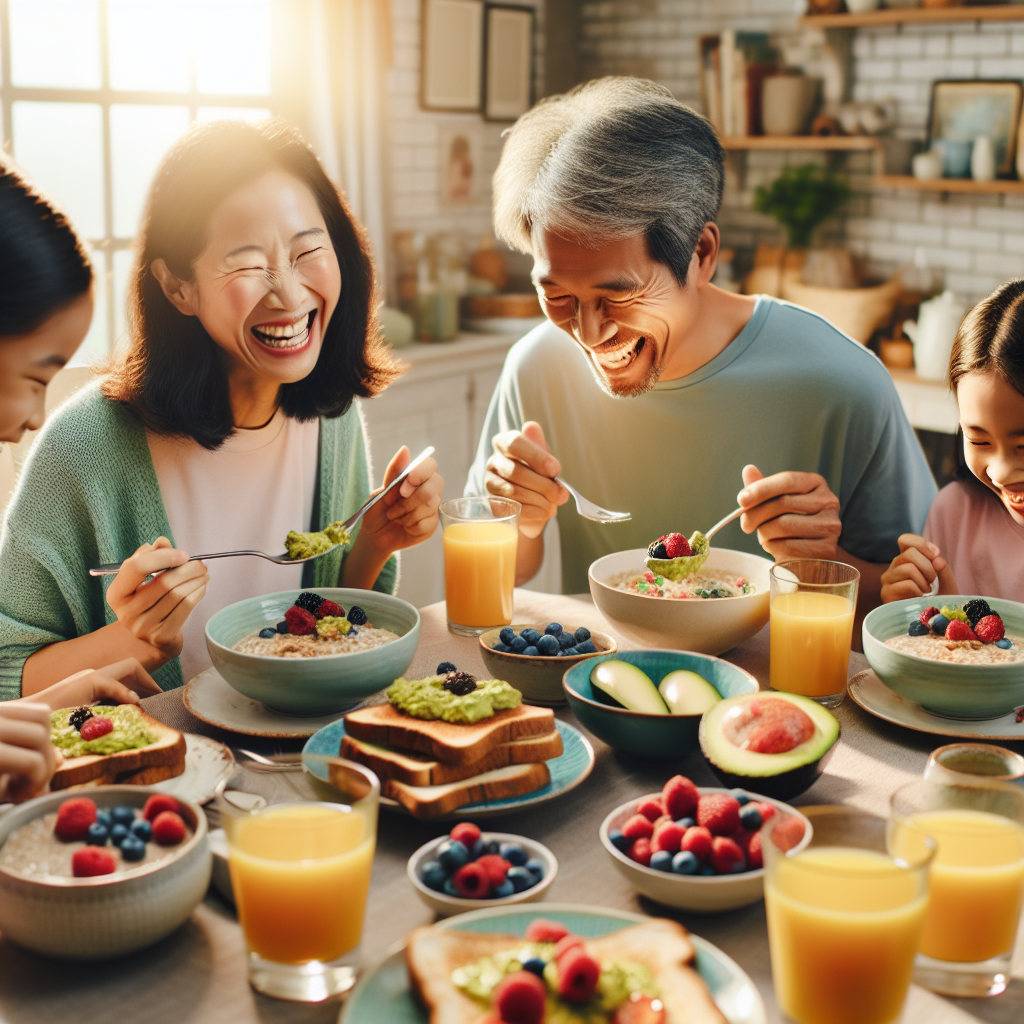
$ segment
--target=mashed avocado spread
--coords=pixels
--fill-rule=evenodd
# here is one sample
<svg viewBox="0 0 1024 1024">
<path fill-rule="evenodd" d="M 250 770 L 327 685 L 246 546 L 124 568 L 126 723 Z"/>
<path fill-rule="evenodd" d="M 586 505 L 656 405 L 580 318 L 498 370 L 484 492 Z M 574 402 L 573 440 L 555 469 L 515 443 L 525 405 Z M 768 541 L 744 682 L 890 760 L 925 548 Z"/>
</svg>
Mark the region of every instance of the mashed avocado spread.
<svg viewBox="0 0 1024 1024">
<path fill-rule="evenodd" d="M 326 552 L 335 545 L 348 543 L 350 535 L 341 521 L 329 525 L 322 531 L 304 532 L 290 531 L 286 538 L 285 545 L 287 553 L 290 559 L 306 558 Z"/>
<path fill-rule="evenodd" d="M 460 696 L 443 687 L 447 676 L 439 675 L 417 680 L 397 679 L 385 692 L 391 704 L 413 717 L 428 720 L 441 720 L 452 723 L 471 724 L 493 716 L 496 712 L 520 707 L 522 695 L 504 680 L 478 680 L 475 690 Z"/>
<path fill-rule="evenodd" d="M 65 759 L 90 754 L 113 754 L 121 751 L 141 748 L 155 742 L 155 737 L 146 730 L 135 705 L 122 705 L 113 707 L 99 706 L 91 708 L 93 715 L 107 717 L 112 721 L 114 727 L 112 731 L 92 741 L 84 741 L 79 732 L 69 721 L 74 708 L 64 709 L 51 713 L 51 743 L 60 750 Z"/>
<path fill-rule="evenodd" d="M 336 616 L 324 616 L 316 622 L 316 632 L 318 637 L 330 639 L 338 639 L 340 636 L 348 634 L 351 628 L 351 624 L 347 618 Z"/>
<path fill-rule="evenodd" d="M 534 957 L 545 961 L 544 979 L 548 992 L 544 1024 L 608 1024 L 611 1014 L 636 991 L 655 999 L 660 993 L 649 970 L 641 964 L 623 961 L 612 961 L 602 964 L 596 992 L 593 998 L 583 1005 L 570 1005 L 557 997 L 557 968 L 553 960 L 555 945 L 551 943 L 525 943 L 520 948 L 485 957 L 471 964 L 457 969 L 451 975 L 452 984 L 468 995 L 489 1004 L 495 987 L 506 975 L 522 969 L 522 962 Z"/>
</svg>

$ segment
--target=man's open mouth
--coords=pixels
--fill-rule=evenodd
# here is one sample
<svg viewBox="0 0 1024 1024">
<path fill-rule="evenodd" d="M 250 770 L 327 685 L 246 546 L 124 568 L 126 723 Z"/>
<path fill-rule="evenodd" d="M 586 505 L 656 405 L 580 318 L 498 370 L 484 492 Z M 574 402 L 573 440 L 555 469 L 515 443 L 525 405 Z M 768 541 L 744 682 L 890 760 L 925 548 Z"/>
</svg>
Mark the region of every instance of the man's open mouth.
<svg viewBox="0 0 1024 1024">
<path fill-rule="evenodd" d="M 280 351 L 299 349 L 307 343 L 317 310 L 313 309 L 309 313 L 289 322 L 265 323 L 250 329 L 253 335 L 261 345 Z"/>
<path fill-rule="evenodd" d="M 618 371 L 626 368 L 633 362 L 644 348 L 646 340 L 645 336 L 641 336 L 623 344 L 614 341 L 608 342 L 593 351 L 597 361 L 603 369 L 611 371 Z"/>
</svg>

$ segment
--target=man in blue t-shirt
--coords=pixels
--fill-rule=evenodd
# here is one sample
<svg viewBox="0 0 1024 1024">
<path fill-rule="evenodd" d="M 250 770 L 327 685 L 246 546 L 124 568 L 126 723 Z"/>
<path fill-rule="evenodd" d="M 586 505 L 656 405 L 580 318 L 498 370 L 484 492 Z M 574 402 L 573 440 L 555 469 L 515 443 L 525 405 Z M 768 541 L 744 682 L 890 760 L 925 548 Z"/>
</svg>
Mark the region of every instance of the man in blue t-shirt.
<svg viewBox="0 0 1024 1024">
<path fill-rule="evenodd" d="M 755 541 L 778 561 L 801 557 L 839 559 L 861 570 L 861 612 L 878 602 L 881 574 L 898 551 L 899 534 L 919 531 L 935 493 L 934 482 L 887 372 L 872 354 L 811 312 L 771 299 L 735 295 L 711 285 L 721 244 L 716 218 L 723 187 L 724 152 L 709 124 L 652 82 L 605 78 L 537 106 L 517 122 L 508 137 L 494 183 L 496 233 L 534 258 L 534 279 L 548 323 L 513 346 L 494 394 L 466 491 L 511 497 L 522 503 L 516 580 L 523 583 L 535 574 L 543 557 L 543 527 L 569 496 L 553 478 L 560 472 L 593 502 L 633 513 L 630 524 L 599 525 L 572 514 L 560 516 L 564 592 L 585 592 L 589 562 L 612 551 L 644 546 L 663 533 L 705 531 L 739 502 L 746 513 L 717 537 L 715 545 L 757 551 Z"/>
</svg>

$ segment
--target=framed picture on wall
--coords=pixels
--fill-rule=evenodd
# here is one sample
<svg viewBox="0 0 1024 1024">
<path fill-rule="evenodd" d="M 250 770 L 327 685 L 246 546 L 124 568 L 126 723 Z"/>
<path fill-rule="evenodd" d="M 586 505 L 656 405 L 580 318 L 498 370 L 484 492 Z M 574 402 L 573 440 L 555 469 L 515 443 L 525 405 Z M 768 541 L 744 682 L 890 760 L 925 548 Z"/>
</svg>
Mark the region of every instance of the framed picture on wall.
<svg viewBox="0 0 1024 1024">
<path fill-rule="evenodd" d="M 969 167 L 954 175 L 947 169 L 946 176 L 967 176 L 969 172 L 970 146 L 979 136 L 988 136 L 993 142 L 997 176 L 1012 175 L 1016 158 L 1018 127 L 1020 122 L 1024 87 L 1019 80 L 947 80 L 933 82 L 929 123 L 929 146 L 945 141 L 963 147 L 962 159 Z"/>
<path fill-rule="evenodd" d="M 513 121 L 530 109 L 533 99 L 534 9 L 502 4 L 488 4 L 486 8 L 485 27 L 484 115 L 488 120 Z"/>
<path fill-rule="evenodd" d="M 422 0 L 421 106 L 430 110 L 473 112 L 481 110 L 481 87 L 483 58 L 484 0 Z"/>
<path fill-rule="evenodd" d="M 480 195 L 481 162 L 481 126 L 479 120 L 462 118 L 458 120 L 443 120 L 438 127 L 441 158 L 440 165 L 441 169 L 439 202 L 442 207 L 470 205 L 479 201 Z"/>
</svg>

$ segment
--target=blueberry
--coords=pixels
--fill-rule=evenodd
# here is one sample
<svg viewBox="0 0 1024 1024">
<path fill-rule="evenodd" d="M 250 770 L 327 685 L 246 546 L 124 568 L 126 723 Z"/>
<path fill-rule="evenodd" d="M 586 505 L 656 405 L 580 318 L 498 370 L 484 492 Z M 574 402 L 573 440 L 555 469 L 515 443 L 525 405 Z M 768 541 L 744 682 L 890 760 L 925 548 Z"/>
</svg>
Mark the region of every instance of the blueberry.
<svg viewBox="0 0 1024 1024">
<path fill-rule="evenodd" d="M 575 645 L 575 638 L 573 634 L 568 632 L 562 632 L 557 638 L 560 647 L 564 649 Z"/>
<path fill-rule="evenodd" d="M 527 646 L 521 653 L 525 656 L 535 657 L 540 655 L 539 649 L 535 646 Z"/>
<path fill-rule="evenodd" d="M 1004 638 L 994 642 L 996 646 L 1002 649 L 1010 649 L 1012 646 L 1012 642 L 1004 637 Z"/>
<path fill-rule="evenodd" d="M 484 845 L 484 854 L 495 855 L 499 854 L 500 848 L 500 841 L 492 839 L 493 840 L 487 840 Z"/>
<path fill-rule="evenodd" d="M 437 859 L 441 865 L 449 874 L 453 874 L 460 868 L 469 862 L 469 850 L 462 842 L 455 840 L 445 840 L 437 848 Z"/>
<path fill-rule="evenodd" d="M 595 645 L 590 639 L 577 645 L 577 650 L 579 654 L 592 654 L 597 652 L 597 649 Z"/>
<path fill-rule="evenodd" d="M 520 636 L 526 641 L 528 645 L 536 645 L 541 635 L 537 630 L 530 628 L 521 632 Z"/>
<path fill-rule="evenodd" d="M 499 885 L 491 888 L 491 898 L 504 898 L 513 895 L 516 890 L 512 881 L 508 877 Z"/>
<path fill-rule="evenodd" d="M 129 834 L 124 838 L 120 844 L 120 849 L 122 857 L 126 862 L 139 861 L 144 858 L 146 847 L 144 842 L 136 836 Z"/>
<path fill-rule="evenodd" d="M 501 642 L 507 645 L 511 645 L 516 635 L 514 630 L 510 626 L 506 626 L 500 631 L 499 638 Z"/>
<path fill-rule="evenodd" d="M 144 843 L 149 842 L 152 836 L 151 823 L 145 820 L 140 819 L 132 823 L 131 830 L 134 835 Z"/>
<path fill-rule="evenodd" d="M 442 891 L 446 894 L 453 897 L 461 898 L 461 895 L 456 888 L 452 879 L 448 877 L 444 882 Z"/>
<path fill-rule="evenodd" d="M 113 823 L 113 819 L 110 810 L 102 809 L 97 811 L 96 821 L 105 828 L 109 830 Z"/>
<path fill-rule="evenodd" d="M 574 633 L 574 637 L 577 642 L 584 642 L 591 639 L 591 632 L 585 627 L 581 626 L 576 629 Z"/>
<path fill-rule="evenodd" d="M 557 638 L 563 631 L 562 625 L 556 622 L 550 622 L 545 629 L 545 634 L 553 636 Z"/>
<path fill-rule="evenodd" d="M 134 808 L 124 805 L 115 806 L 111 811 L 111 818 L 113 823 L 125 825 L 130 828 L 135 820 L 135 813 Z"/>
<path fill-rule="evenodd" d="M 760 829 L 763 823 L 762 815 L 759 809 L 751 803 L 742 807 L 739 815 L 741 826 L 748 831 L 756 831 Z"/>
<path fill-rule="evenodd" d="M 738 789 L 734 789 L 729 792 L 729 795 L 735 799 L 741 806 L 741 807 L 751 802 L 751 798 L 745 791 Z"/>
<path fill-rule="evenodd" d="M 524 866 L 515 866 L 510 868 L 507 874 L 507 881 L 511 882 L 515 892 L 521 892 L 535 885 L 536 881 L 532 873 Z"/>
<path fill-rule="evenodd" d="M 529 645 L 524 637 L 520 636 L 514 637 L 509 645 L 513 653 L 519 654 L 523 654 Z"/>
<path fill-rule="evenodd" d="M 113 845 L 120 847 L 125 840 L 131 835 L 129 829 L 126 825 L 119 823 L 115 823 L 110 830 L 109 835 L 110 840 Z"/>
<path fill-rule="evenodd" d="M 273 638 L 278 635 L 278 633 L 275 627 L 267 627 L 260 630 L 258 634 L 260 638 L 269 639 Z"/>
<path fill-rule="evenodd" d="M 699 873 L 702 876 L 714 876 L 716 873 L 714 868 L 710 865 L 705 865 L 700 868 Z"/>
<path fill-rule="evenodd" d="M 577 648 L 573 647 L 568 647 L 570 648 L 565 648 L 559 651 L 559 656 L 571 657 L 575 657 L 579 656 L 579 652 Z"/>
<path fill-rule="evenodd" d="M 456 666 L 450 662 L 445 661 L 438 664 L 436 671 L 436 675 L 444 675 L 450 672 L 457 671 Z"/>
<path fill-rule="evenodd" d="M 276 631 L 280 634 L 287 634 L 289 630 L 288 624 L 286 620 L 282 620 L 276 624 Z"/>
<path fill-rule="evenodd" d="M 486 843 L 482 836 L 476 839 L 473 844 L 470 851 L 470 858 L 474 861 L 484 855 Z"/>
<path fill-rule="evenodd" d="M 672 872 L 672 867 L 673 855 L 667 851 L 662 850 L 657 852 L 652 855 L 649 866 L 653 869 L 664 872 Z"/>
<path fill-rule="evenodd" d="M 542 959 L 535 957 L 531 957 L 521 961 L 521 965 L 522 969 L 533 973 L 539 977 L 543 978 L 544 970 L 547 964 Z"/>
<path fill-rule="evenodd" d="M 356 628 L 352 627 L 346 635 L 349 639 L 357 637 L 359 635 L 359 631 Z"/>
<path fill-rule="evenodd" d="M 560 648 L 558 640 L 553 634 L 544 634 L 538 641 L 536 646 L 541 655 L 548 656 L 552 656 L 557 654 Z"/>
<path fill-rule="evenodd" d="M 690 817 L 683 817 L 685 818 L 678 819 L 676 823 L 683 829 L 687 829 L 695 826 L 696 823 L 694 818 Z"/>
<path fill-rule="evenodd" d="M 513 649 L 505 643 L 498 642 L 492 646 L 492 650 L 502 653 L 513 653 Z"/>
<path fill-rule="evenodd" d="M 699 863 L 695 855 L 689 851 L 681 851 L 672 857 L 671 866 L 673 872 L 679 874 L 688 875 L 692 875 L 696 873 L 699 867 Z"/>
<path fill-rule="evenodd" d="M 530 858 L 525 865 L 525 869 L 530 872 L 534 879 L 535 884 L 544 878 L 545 874 L 545 867 L 543 862 L 537 858 Z"/>
<path fill-rule="evenodd" d="M 436 860 L 430 860 L 423 865 L 421 876 L 423 883 L 429 888 L 436 891 L 443 891 L 448 876 L 441 864 Z"/>
<path fill-rule="evenodd" d="M 109 836 L 109 829 L 99 822 L 95 821 L 89 826 L 86 837 L 86 842 L 88 845 L 105 846 Z"/>
<path fill-rule="evenodd" d="M 930 631 L 928 626 L 918 620 L 913 620 L 908 627 L 908 634 L 911 636 L 922 636 L 927 635 Z"/>
<path fill-rule="evenodd" d="M 359 607 L 352 605 L 347 614 L 348 621 L 354 626 L 365 625 L 368 620 L 365 611 Z"/>
<path fill-rule="evenodd" d="M 627 852 L 630 848 L 632 844 L 632 840 L 624 836 L 622 832 L 617 829 L 609 830 L 609 842 L 617 849 L 622 852 Z"/>
<path fill-rule="evenodd" d="M 929 620 L 928 625 L 932 632 L 940 636 L 944 636 L 950 620 L 945 616 L 940 613 L 934 616 Z"/>
<path fill-rule="evenodd" d="M 499 855 L 513 866 L 522 866 L 526 864 L 528 857 L 525 848 L 519 843 L 507 842 L 501 844 L 499 850 Z"/>
</svg>

